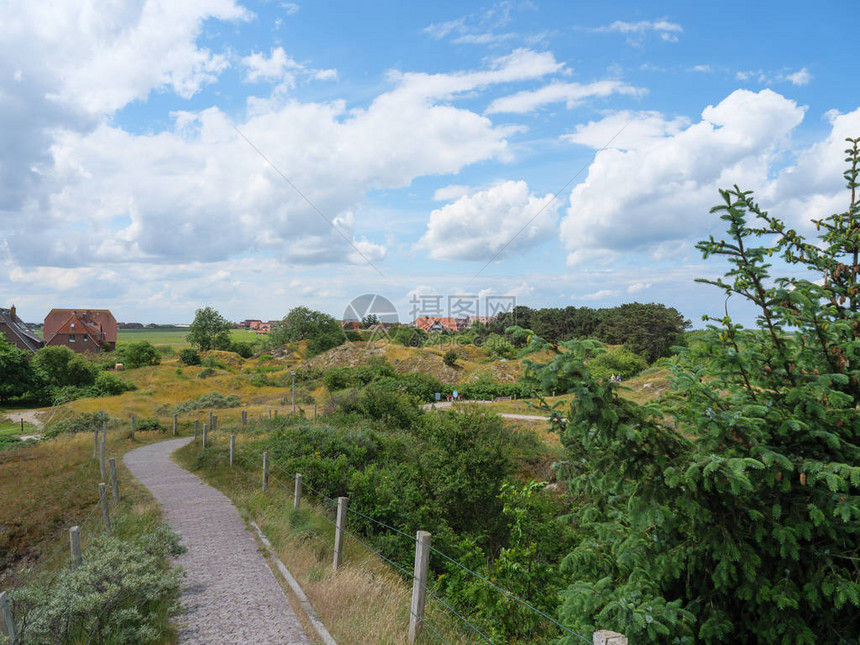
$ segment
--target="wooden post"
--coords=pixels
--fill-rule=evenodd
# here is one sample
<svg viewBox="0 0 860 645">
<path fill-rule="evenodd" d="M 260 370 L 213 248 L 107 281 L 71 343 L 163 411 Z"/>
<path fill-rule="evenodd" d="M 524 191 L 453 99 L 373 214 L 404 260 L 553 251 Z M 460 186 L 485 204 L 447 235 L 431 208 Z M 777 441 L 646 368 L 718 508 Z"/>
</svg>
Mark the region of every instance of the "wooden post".
<svg viewBox="0 0 860 645">
<path fill-rule="evenodd" d="M 314 403 L 313 408 L 313 420 L 316 421 L 317 419 L 317 405 L 318 404 Z"/>
<path fill-rule="evenodd" d="M 516 401 L 515 406 L 516 411 L 519 411 L 519 401 Z"/>
<path fill-rule="evenodd" d="M 278 416 L 278 410 L 275 410 L 274 413 L 274 418 L 277 418 Z"/>
<path fill-rule="evenodd" d="M 209 427 L 212 427 L 213 425 L 213 418 L 214 414 L 210 409 L 209 414 Z"/>
<path fill-rule="evenodd" d="M 628 638 L 622 634 L 613 631 L 605 630 L 598 630 L 593 633 L 593 645 L 628 645 Z"/>
<path fill-rule="evenodd" d="M 194 439 L 196 440 L 198 436 L 199 424 L 199 420 L 195 418 L 194 433 Z"/>
<path fill-rule="evenodd" d="M 302 489 L 302 476 L 300 473 L 296 473 L 295 477 L 294 496 L 294 509 L 299 510 L 301 501 Z"/>
<path fill-rule="evenodd" d="M 130 427 L 131 439 L 134 440 L 135 436 L 135 416 L 131 414 L 130 419 Z"/>
<path fill-rule="evenodd" d="M 207 447 L 208 443 L 208 425 L 204 423 L 203 426 L 203 446 L 204 450 Z"/>
<path fill-rule="evenodd" d="M 414 574 L 408 637 L 408 641 L 410 645 L 414 644 L 420 633 L 423 624 L 426 595 L 426 588 L 429 557 L 429 546 L 431 533 L 419 530 L 416 534 L 416 542 L 414 566 Z"/>
<path fill-rule="evenodd" d="M 107 495 L 105 482 L 101 482 L 99 485 L 99 496 L 105 525 L 105 529 L 107 536 L 110 536 L 112 531 Z"/>
<path fill-rule="evenodd" d="M 2 620 L 0 620 L 0 626 L 5 636 L 8 636 L 12 644 L 13 645 L 17 645 L 17 637 L 16 628 L 8 601 L 6 591 L 0 593 L 0 614 L 2 614 Z"/>
<path fill-rule="evenodd" d="M 245 428 L 247 424 L 247 411 L 242 410 L 241 415 L 241 421 L 243 428 Z"/>
<path fill-rule="evenodd" d="M 112 494 L 114 503 L 118 504 L 120 499 L 119 494 L 118 482 L 117 475 L 116 462 L 115 458 L 109 458 L 109 467 L 110 475 L 112 486 Z"/>
<path fill-rule="evenodd" d="M 21 429 L 21 434 L 24 434 L 24 420 L 22 417 L 20 421 Z"/>
<path fill-rule="evenodd" d="M 272 409 L 269 409 L 268 414 L 270 420 L 273 416 L 273 412 Z"/>
<path fill-rule="evenodd" d="M 173 426 L 172 428 L 173 432 L 173 436 L 177 436 L 177 419 L 178 415 L 174 413 L 173 418 Z"/>
<path fill-rule="evenodd" d="M 99 433 L 98 428 L 94 428 L 94 453 L 93 458 L 96 459 L 98 458 Z"/>
<path fill-rule="evenodd" d="M 218 421 L 218 417 L 217 415 L 213 415 L 212 419 L 212 423 L 210 427 L 210 432 L 215 432 L 217 429 Z"/>
<path fill-rule="evenodd" d="M 338 497 L 338 501 L 333 561 L 333 568 L 336 572 L 341 564 L 342 560 L 343 538 L 345 529 L 346 521 L 348 497 Z"/>
<path fill-rule="evenodd" d="M 105 443 L 103 438 L 99 443 L 99 461 L 101 478 L 103 481 L 106 479 L 105 460 Z"/>
<path fill-rule="evenodd" d="M 230 467 L 232 468 L 234 464 L 235 444 L 235 435 L 231 433 L 230 438 Z"/>
<path fill-rule="evenodd" d="M 75 569 L 82 563 L 82 555 L 80 531 L 79 526 L 74 526 L 69 530 L 71 555 L 72 561 L 72 568 Z"/>
<path fill-rule="evenodd" d="M 263 491 L 267 491 L 268 487 L 268 476 L 269 472 L 268 453 L 267 451 L 263 451 L 263 464 L 262 483 L 262 487 Z"/>
</svg>

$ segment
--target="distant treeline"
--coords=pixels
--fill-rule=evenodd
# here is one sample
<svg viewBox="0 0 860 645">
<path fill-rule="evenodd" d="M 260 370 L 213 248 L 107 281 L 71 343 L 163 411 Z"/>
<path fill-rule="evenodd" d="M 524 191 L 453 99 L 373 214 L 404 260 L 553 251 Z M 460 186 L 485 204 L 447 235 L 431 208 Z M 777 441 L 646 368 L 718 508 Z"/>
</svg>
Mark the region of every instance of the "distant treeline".
<svg viewBox="0 0 860 645">
<path fill-rule="evenodd" d="M 671 346 L 680 343 L 684 332 L 691 324 L 677 309 L 656 303 L 645 304 L 633 302 L 610 308 L 593 309 L 588 307 L 541 308 L 533 309 L 526 306 L 516 306 L 512 312 L 501 314 L 487 325 L 487 332 L 503 334 L 506 329 L 513 326 L 529 329 L 548 342 L 557 343 L 565 340 L 590 338 L 614 345 L 624 345 L 651 361 L 668 354 Z"/>
</svg>

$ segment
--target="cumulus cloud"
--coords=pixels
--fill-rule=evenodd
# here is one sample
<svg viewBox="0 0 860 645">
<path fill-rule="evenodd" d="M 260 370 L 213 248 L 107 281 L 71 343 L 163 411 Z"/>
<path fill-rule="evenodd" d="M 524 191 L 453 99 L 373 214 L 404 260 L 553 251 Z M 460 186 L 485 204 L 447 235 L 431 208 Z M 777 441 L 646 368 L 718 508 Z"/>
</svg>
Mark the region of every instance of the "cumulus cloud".
<svg viewBox="0 0 860 645">
<path fill-rule="evenodd" d="M 554 82 L 536 90 L 527 90 L 493 100 L 485 112 L 489 114 L 498 113 L 511 113 L 522 114 L 531 112 L 547 104 L 564 102 L 568 110 L 583 103 L 586 99 L 594 97 L 605 97 L 613 94 L 636 95 L 640 94 L 644 91 L 619 81 L 606 80 L 586 84 Z"/>
<path fill-rule="evenodd" d="M 268 59 L 263 52 L 254 52 L 248 56 L 243 58 L 241 62 L 247 68 L 245 82 L 272 81 L 283 81 L 287 76 L 287 70 L 296 69 L 300 67 L 292 58 L 288 57 L 285 51 L 281 46 L 272 50 Z"/>
<path fill-rule="evenodd" d="M 718 196 L 718 188 L 737 184 L 756 189 L 766 186 L 772 167 L 785 147 L 790 133 L 802 121 L 805 109 L 769 89 L 756 93 L 739 89 L 718 104 L 705 109 L 699 122 L 679 130 L 680 123 L 655 125 L 653 113 L 644 115 L 641 131 L 651 134 L 638 139 L 629 150 L 607 149 L 598 153 L 585 181 L 572 191 L 568 211 L 561 224 L 561 238 L 569 253 L 567 263 L 572 264 L 610 258 L 624 250 L 639 250 L 664 242 L 701 234 L 704 225 L 699 215 L 707 212 Z M 595 142 L 595 137 L 581 139 Z"/>
<path fill-rule="evenodd" d="M 348 213 L 370 190 L 404 187 L 419 176 L 455 173 L 471 163 L 508 157 L 506 137 L 513 129 L 496 126 L 486 117 L 450 104 L 447 99 L 456 94 L 514 80 L 533 78 L 560 67 L 551 55 L 519 50 L 490 62 L 485 69 L 434 75 L 392 74 L 393 88 L 377 96 L 366 108 L 348 110 L 343 102 L 303 103 L 278 97 L 250 100 L 247 116 L 237 124 L 238 130 L 264 154 L 277 171 L 251 147 L 220 108 L 176 112 L 174 128 L 155 134 L 134 134 L 105 121 L 91 131 L 67 129 L 54 133 L 50 153 L 40 172 L 43 200 L 23 205 L 16 216 L 0 227 L 0 238 L 8 240 L 21 266 L 76 266 L 85 257 L 90 263 L 181 263 L 193 258 L 214 263 L 249 253 L 266 252 L 284 262 L 305 263 L 382 261 L 387 246 L 362 234 L 360 219 Z M 282 68 L 276 49 L 258 67 Z M 347 244 L 321 215 L 338 218 L 337 226 L 353 244 Z M 536 228 L 531 226 L 522 239 L 531 239 Z M 302 191 L 301 196 L 279 173 Z"/>
<path fill-rule="evenodd" d="M 540 197 L 530 192 L 525 181 L 506 181 L 485 190 L 466 195 L 432 212 L 429 219 L 427 233 L 417 242 L 417 247 L 428 250 L 430 257 L 437 259 L 486 261 L 500 253 L 507 254 L 524 251 L 539 244 L 548 239 L 555 233 L 559 204 L 550 194 Z"/>
<path fill-rule="evenodd" d="M 607 114 L 603 119 L 578 125 L 573 133 L 561 136 L 562 140 L 587 146 L 597 150 L 605 148 L 628 150 L 645 148 L 666 137 L 675 135 L 689 125 L 689 119 L 680 115 L 670 120 L 665 119 L 661 113 L 654 111 L 620 111 Z"/>
</svg>

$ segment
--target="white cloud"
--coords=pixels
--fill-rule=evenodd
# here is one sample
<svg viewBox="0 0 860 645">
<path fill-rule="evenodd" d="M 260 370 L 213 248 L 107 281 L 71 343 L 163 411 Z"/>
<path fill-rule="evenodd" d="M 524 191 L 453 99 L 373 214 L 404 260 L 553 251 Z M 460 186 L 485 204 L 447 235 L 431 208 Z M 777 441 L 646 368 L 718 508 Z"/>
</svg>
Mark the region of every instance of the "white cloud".
<svg viewBox="0 0 860 645">
<path fill-rule="evenodd" d="M 349 263 L 363 260 L 239 135 L 223 112 L 212 107 L 199 112 L 177 111 L 174 129 L 152 135 L 132 134 L 105 122 L 89 133 L 66 130 L 54 134 L 50 157 L 42 166 L 40 199 L 21 208 L 15 229 L 0 223 L 0 239 L 7 237 L 18 261 L 27 266 L 72 266 L 85 257 L 92 264 L 149 262 L 183 263 L 192 251 L 196 259 L 210 263 L 258 252 L 273 254 L 281 261 L 300 263 Z M 347 110 L 343 102 L 303 104 L 274 93 L 272 99 L 249 99 L 248 115 L 237 127 L 328 217 L 353 209 L 370 190 L 405 187 L 418 176 L 455 173 L 467 165 L 486 160 L 508 158 L 506 135 L 513 129 L 495 126 L 488 118 L 436 99 L 457 93 L 542 74 L 559 66 L 550 55 L 520 50 L 491 62 L 485 70 L 434 75 L 400 74 L 391 90 L 378 95 L 367 108 Z M 385 258 L 387 247 L 364 233 L 361 218 L 350 216 L 347 238 L 374 263 Z M 280 58 L 275 51 L 260 64 Z"/>
<path fill-rule="evenodd" d="M 665 119 L 661 113 L 654 111 L 621 111 L 609 113 L 599 121 L 591 121 L 586 124 L 577 125 L 574 133 L 563 135 L 561 140 L 588 146 L 596 150 L 606 148 L 627 150 L 645 148 L 666 137 L 676 134 L 689 125 L 689 119 L 682 116 L 669 120 Z"/>
<path fill-rule="evenodd" d="M 294 15 L 300 10 L 300 6 L 298 4 L 291 2 L 283 2 L 281 5 L 287 15 Z"/>
<path fill-rule="evenodd" d="M 613 94 L 636 95 L 640 94 L 644 91 L 618 81 L 608 80 L 586 84 L 554 82 L 539 89 L 523 91 L 494 100 L 486 110 L 487 114 L 500 113 L 509 113 L 524 114 L 535 110 L 547 104 L 564 102 L 567 108 L 571 109 L 583 103 L 586 99 L 594 97 L 605 97 Z"/>
<path fill-rule="evenodd" d="M 437 259 L 487 261 L 498 253 L 509 254 L 535 246 L 550 238 L 555 231 L 559 201 L 553 201 L 552 194 L 540 197 L 530 192 L 525 181 L 506 181 L 488 189 L 464 196 L 430 213 L 427 231 L 417 244 L 418 248 L 428 249 L 430 257 Z"/>
<path fill-rule="evenodd" d="M 735 73 L 735 79 L 742 81 L 755 81 L 761 85 L 771 85 L 788 82 L 795 86 L 806 86 L 812 79 L 812 75 L 805 67 L 795 72 L 791 72 L 784 69 L 778 72 L 762 70 L 742 70 Z"/>
<path fill-rule="evenodd" d="M 806 68 L 802 68 L 801 70 L 790 74 L 786 74 L 784 78 L 796 86 L 805 86 L 812 80 L 812 76 Z"/>
<path fill-rule="evenodd" d="M 561 224 L 561 238 L 569 253 L 568 264 L 592 260 L 596 254 L 611 254 L 650 247 L 661 242 L 685 239 L 692 235 L 703 235 L 703 216 L 718 198 L 718 188 L 737 184 L 756 189 L 766 186 L 772 167 L 787 144 L 789 134 L 802 120 L 805 109 L 769 89 L 756 93 L 738 89 L 719 104 L 704 109 L 701 121 L 679 131 L 678 124 L 654 125 L 654 113 L 643 116 L 647 124 L 641 129 L 650 135 L 641 138 L 629 151 L 610 149 L 597 153 L 586 180 L 572 191 L 569 208 Z M 661 128 L 667 134 L 659 136 Z"/>
<path fill-rule="evenodd" d="M 628 44 L 639 44 L 647 33 L 658 33 L 662 40 L 670 42 L 678 42 L 678 34 L 683 33 L 683 27 L 677 23 L 663 19 L 654 21 L 642 21 L 636 22 L 616 21 L 607 26 L 600 27 L 590 30 L 596 33 L 618 33 L 626 35 Z"/>
<path fill-rule="evenodd" d="M 457 199 L 468 194 L 472 191 L 471 187 L 463 185 L 449 185 L 435 190 L 433 197 L 434 201 L 449 201 Z"/>
<path fill-rule="evenodd" d="M 580 299 L 589 301 L 598 300 L 605 300 L 614 296 L 619 292 L 615 291 L 616 290 L 603 289 L 584 295 L 580 296 Z"/>
<path fill-rule="evenodd" d="M 281 46 L 272 50 L 268 58 L 262 53 L 253 52 L 249 56 L 242 58 L 242 63 L 247 69 L 245 82 L 271 81 L 281 81 L 288 80 L 287 70 L 294 70 L 302 67 L 289 57 Z"/>
<path fill-rule="evenodd" d="M 691 71 L 703 73 L 709 73 L 713 71 L 710 65 L 696 65 L 689 69 Z"/>
</svg>

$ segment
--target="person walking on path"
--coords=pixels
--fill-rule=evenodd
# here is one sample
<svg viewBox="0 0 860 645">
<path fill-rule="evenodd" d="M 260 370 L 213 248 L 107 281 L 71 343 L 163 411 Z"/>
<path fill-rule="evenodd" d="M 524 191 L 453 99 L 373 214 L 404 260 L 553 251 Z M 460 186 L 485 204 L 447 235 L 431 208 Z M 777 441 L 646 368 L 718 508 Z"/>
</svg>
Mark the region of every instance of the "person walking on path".
<svg viewBox="0 0 860 645">
<path fill-rule="evenodd" d="M 232 502 L 221 493 L 171 461 L 169 454 L 190 442 L 190 437 L 143 446 L 126 453 L 123 460 L 133 475 L 150 490 L 162 508 L 166 521 L 181 537 L 188 551 L 176 559 L 176 564 L 184 568 L 186 575 L 181 598 L 186 613 L 179 620 L 179 643 L 183 645 L 310 645 L 310 641 L 282 590 L 258 549 L 257 543 L 245 526 Z"/>
</svg>

